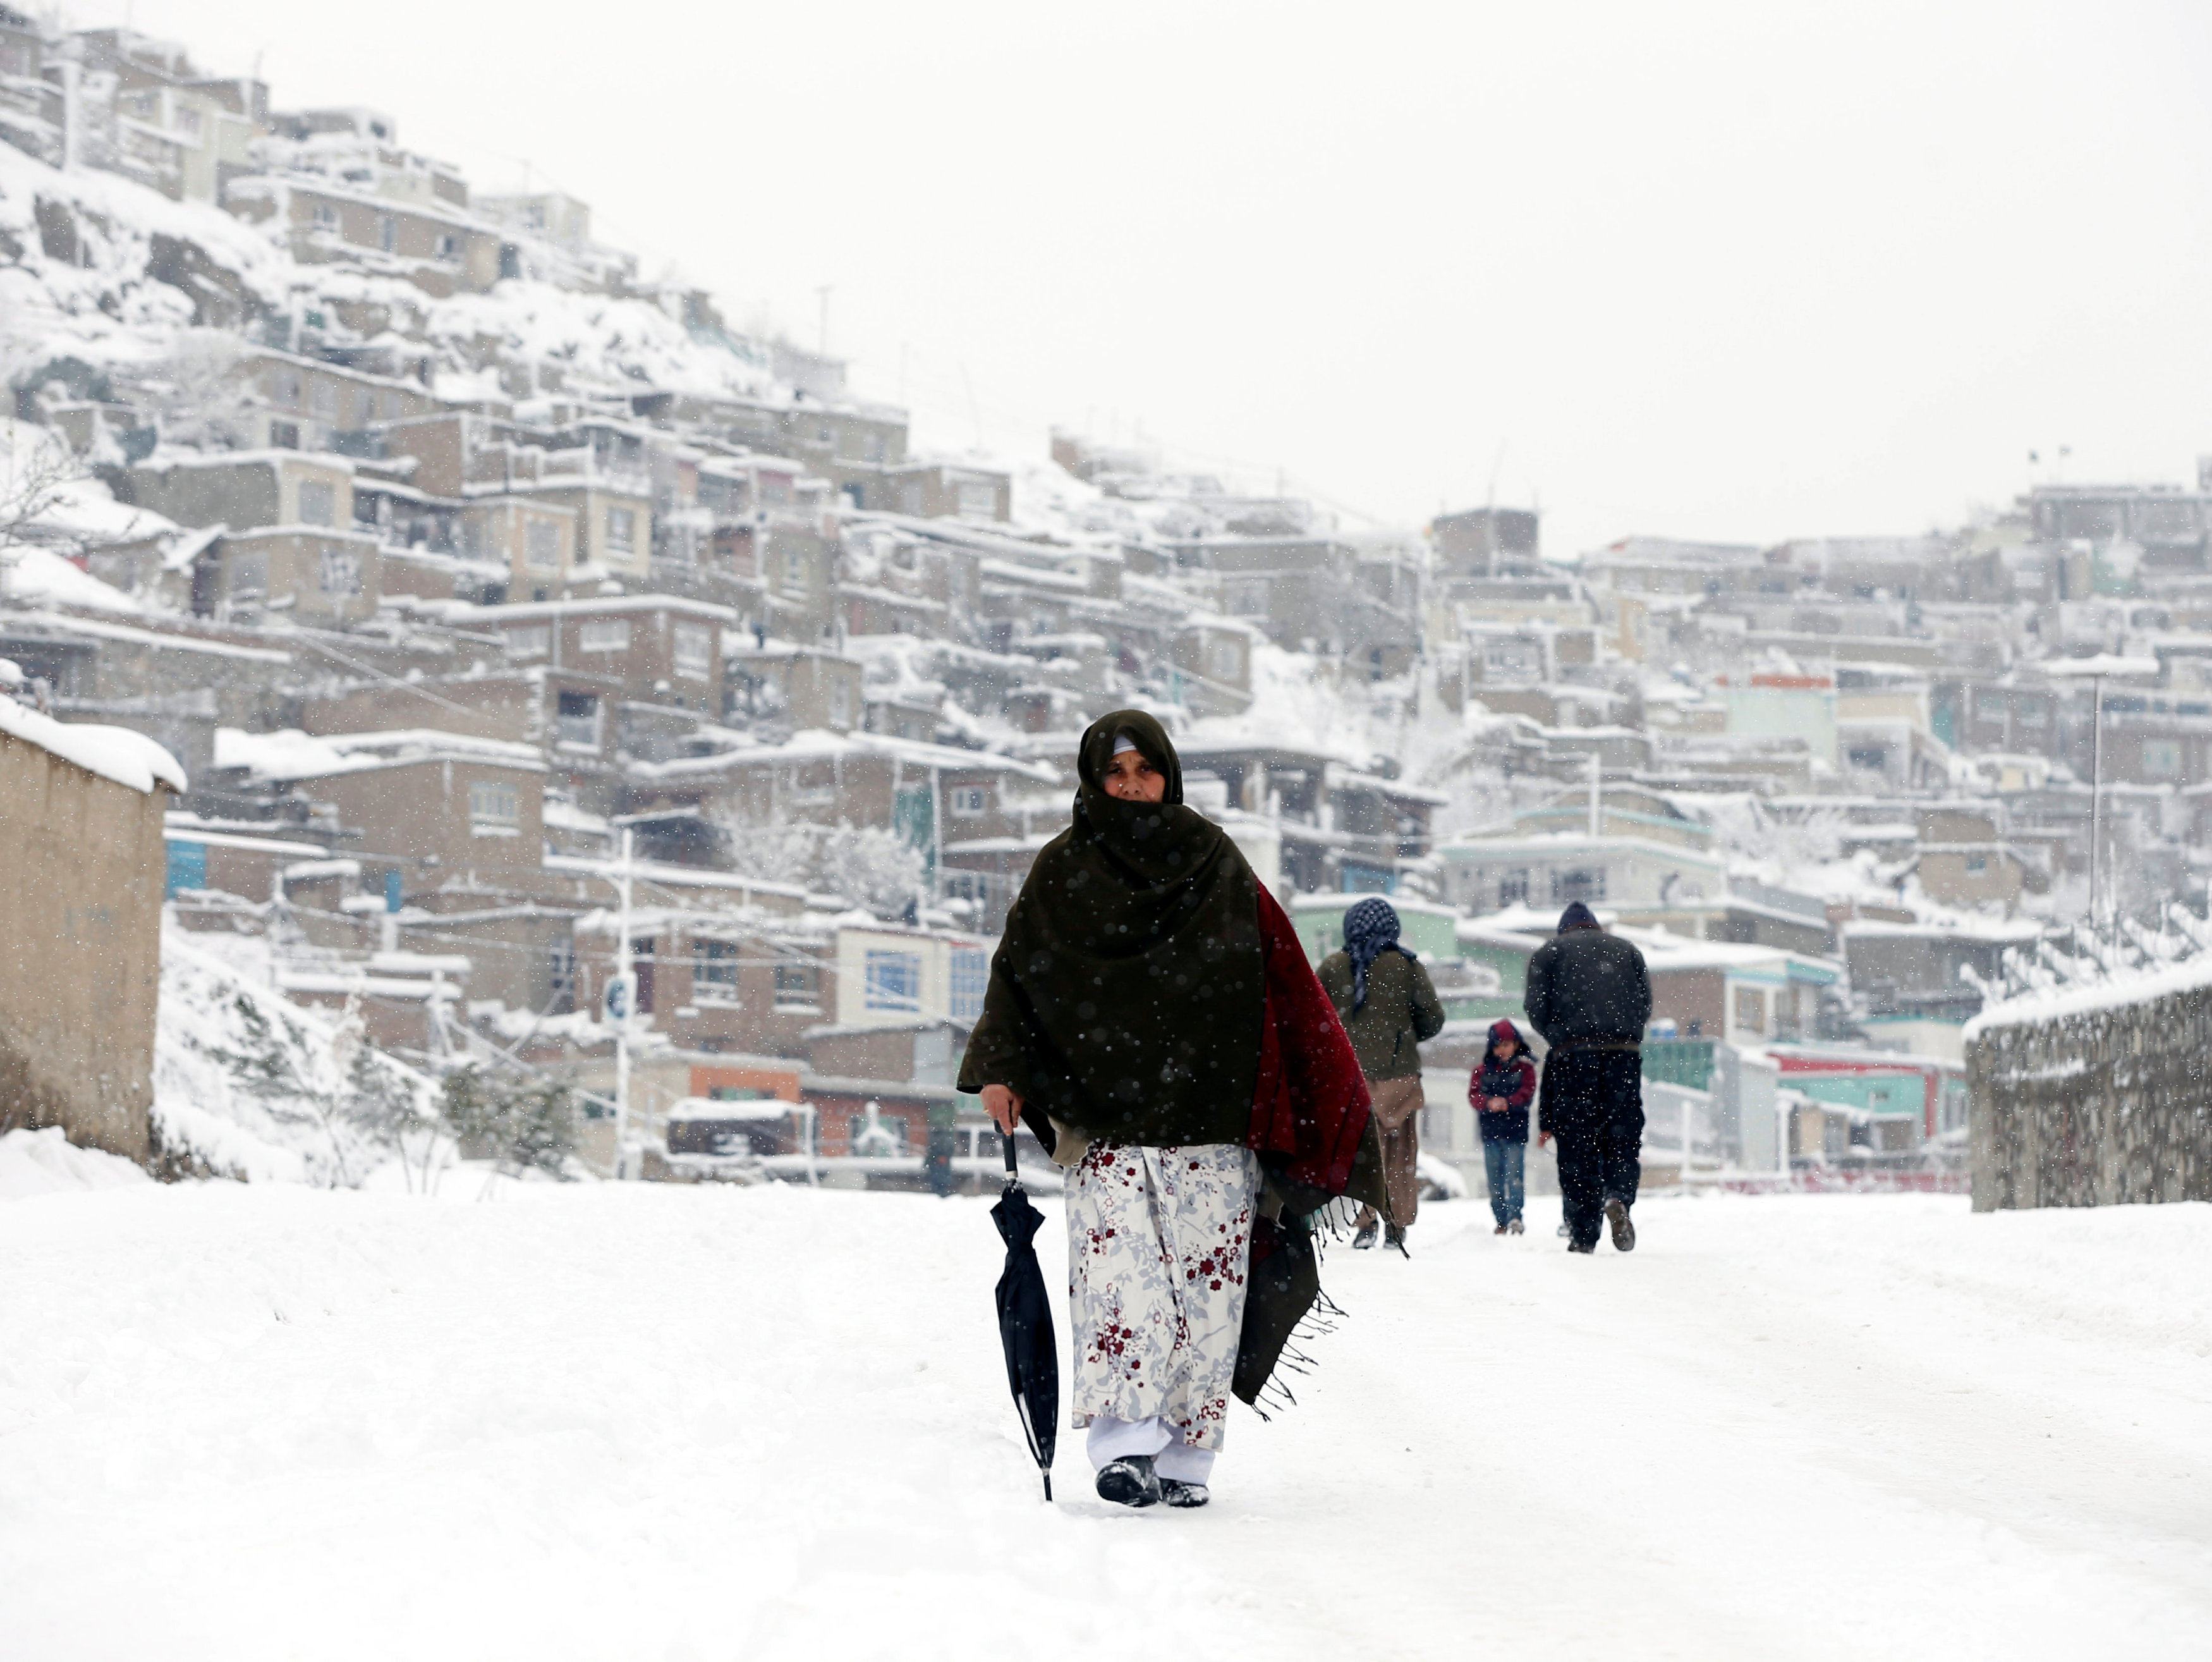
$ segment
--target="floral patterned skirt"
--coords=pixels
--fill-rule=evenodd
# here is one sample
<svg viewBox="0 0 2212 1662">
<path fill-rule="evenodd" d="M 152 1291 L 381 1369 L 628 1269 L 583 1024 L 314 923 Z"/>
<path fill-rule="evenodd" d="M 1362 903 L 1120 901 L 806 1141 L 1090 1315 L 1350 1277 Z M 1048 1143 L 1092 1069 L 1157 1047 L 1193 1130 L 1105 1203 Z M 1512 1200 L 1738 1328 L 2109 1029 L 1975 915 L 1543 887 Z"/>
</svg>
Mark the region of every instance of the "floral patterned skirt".
<svg viewBox="0 0 2212 1662">
<path fill-rule="evenodd" d="M 1160 1415 L 1191 1446 L 1219 1447 L 1243 1317 L 1250 1235 L 1261 1183 L 1258 1157 L 1240 1144 L 1213 1144 L 1177 1148 L 1093 1143 L 1069 1174 L 1065 1196 L 1069 1235 L 1070 1311 L 1074 1363 L 1072 1424 L 1080 1429 L 1099 1415 L 1134 1422 Z"/>
</svg>

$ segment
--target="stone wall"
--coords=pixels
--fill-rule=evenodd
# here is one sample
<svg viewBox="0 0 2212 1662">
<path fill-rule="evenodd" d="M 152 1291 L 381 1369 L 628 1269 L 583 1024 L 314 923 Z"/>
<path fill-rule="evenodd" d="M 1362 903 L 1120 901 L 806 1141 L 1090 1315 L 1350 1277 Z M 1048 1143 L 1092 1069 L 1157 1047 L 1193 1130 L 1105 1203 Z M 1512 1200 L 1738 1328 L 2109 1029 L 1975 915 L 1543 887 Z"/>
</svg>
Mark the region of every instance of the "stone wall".
<svg viewBox="0 0 2212 1662">
<path fill-rule="evenodd" d="M 2111 1005 L 1984 1026 L 1969 1036 L 1967 1054 L 1973 1209 L 2212 1200 L 2212 986 L 2198 986 Z"/>
</svg>

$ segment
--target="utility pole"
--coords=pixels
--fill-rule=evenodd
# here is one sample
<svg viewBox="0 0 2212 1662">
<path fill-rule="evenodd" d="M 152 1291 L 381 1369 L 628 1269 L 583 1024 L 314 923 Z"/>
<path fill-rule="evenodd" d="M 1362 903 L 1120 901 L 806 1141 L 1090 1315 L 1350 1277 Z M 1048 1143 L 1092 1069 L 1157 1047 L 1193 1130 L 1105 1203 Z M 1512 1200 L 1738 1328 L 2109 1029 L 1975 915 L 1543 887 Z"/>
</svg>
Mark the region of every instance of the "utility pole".
<svg viewBox="0 0 2212 1662">
<path fill-rule="evenodd" d="M 622 861 L 617 882 L 619 897 L 617 966 L 614 989 L 618 989 L 619 1014 L 616 1029 L 617 1178 L 629 1177 L 629 1037 L 636 997 L 635 977 L 631 955 L 634 828 L 624 826 L 622 832 Z"/>
<path fill-rule="evenodd" d="M 2104 692 L 2106 678 L 2147 679 L 2158 677 L 2163 667 L 2157 658 L 2130 658 L 2100 653 L 2087 659 L 2047 661 L 2043 667 L 2047 676 L 2090 680 L 2093 687 L 2093 764 L 2091 841 L 2089 865 L 2088 920 L 2094 934 L 2103 940 L 2104 920 L 2100 914 L 2100 894 L 2111 880 L 2106 868 L 2110 863 L 2104 849 L 2101 776 Z"/>
</svg>

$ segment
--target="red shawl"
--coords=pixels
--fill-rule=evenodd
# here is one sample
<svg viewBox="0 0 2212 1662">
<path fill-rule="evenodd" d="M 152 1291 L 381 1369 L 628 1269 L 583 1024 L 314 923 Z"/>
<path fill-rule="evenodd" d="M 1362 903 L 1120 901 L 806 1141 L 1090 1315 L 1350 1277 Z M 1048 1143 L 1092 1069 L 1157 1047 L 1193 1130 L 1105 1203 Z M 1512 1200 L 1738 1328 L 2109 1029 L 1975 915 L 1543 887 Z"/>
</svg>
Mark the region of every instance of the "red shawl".
<svg viewBox="0 0 2212 1662">
<path fill-rule="evenodd" d="M 1257 892 L 1265 976 L 1265 998 L 1260 1067 L 1247 1145 L 1265 1156 L 1288 1157 L 1281 1175 L 1335 1197 L 1345 1191 L 1370 1112 L 1370 1093 L 1333 1002 L 1321 985 L 1286 914 L 1262 884 Z"/>
</svg>

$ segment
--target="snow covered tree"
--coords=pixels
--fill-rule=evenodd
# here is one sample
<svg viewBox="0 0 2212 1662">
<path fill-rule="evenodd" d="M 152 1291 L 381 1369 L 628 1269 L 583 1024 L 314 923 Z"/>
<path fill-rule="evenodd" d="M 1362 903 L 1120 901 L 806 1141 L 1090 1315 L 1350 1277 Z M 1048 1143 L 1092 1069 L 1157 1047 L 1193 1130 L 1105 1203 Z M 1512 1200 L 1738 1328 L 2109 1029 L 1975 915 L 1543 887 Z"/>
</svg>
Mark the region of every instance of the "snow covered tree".
<svg viewBox="0 0 2212 1662">
<path fill-rule="evenodd" d="M 307 1163 L 311 1174 L 329 1187 L 357 1187 L 374 1162 L 375 1154 L 398 1152 L 405 1135 L 428 1127 L 414 1078 L 364 1042 L 356 995 L 332 1032 L 323 1036 L 280 1008 L 267 1011 L 263 1001 L 241 990 L 230 1001 L 239 1043 L 210 1045 L 206 1053 L 226 1069 L 233 1087 L 259 1103 L 278 1127 L 319 1132 Z"/>
<path fill-rule="evenodd" d="M 890 830 L 842 824 L 828 828 L 803 823 L 764 828 L 731 826 L 732 855 L 738 870 L 765 880 L 802 884 L 879 916 L 896 917 L 922 896 L 927 870 L 921 852 Z"/>
<path fill-rule="evenodd" d="M 579 1115 L 574 1091 L 564 1082 L 531 1081 L 510 1075 L 493 1075 L 473 1064 L 448 1075 L 444 1081 L 441 1112 L 443 1120 L 459 1143 L 465 1158 L 490 1159 L 512 1173 L 533 1169 L 562 1178 L 576 1147 Z"/>
<path fill-rule="evenodd" d="M 163 441 L 222 452 L 251 447 L 257 437 L 252 387 L 240 366 L 243 346 L 237 336 L 212 328 L 192 328 L 179 334 L 167 360 L 148 370 L 138 390 L 144 403 L 155 411 Z"/>
<path fill-rule="evenodd" d="M 896 916 L 921 898 L 927 868 L 921 851 L 890 830 L 841 825 L 823 836 L 815 879 L 817 888 L 880 916 Z"/>
</svg>

